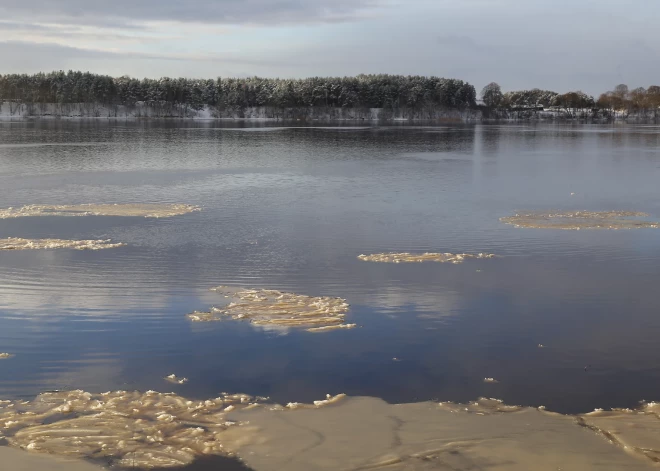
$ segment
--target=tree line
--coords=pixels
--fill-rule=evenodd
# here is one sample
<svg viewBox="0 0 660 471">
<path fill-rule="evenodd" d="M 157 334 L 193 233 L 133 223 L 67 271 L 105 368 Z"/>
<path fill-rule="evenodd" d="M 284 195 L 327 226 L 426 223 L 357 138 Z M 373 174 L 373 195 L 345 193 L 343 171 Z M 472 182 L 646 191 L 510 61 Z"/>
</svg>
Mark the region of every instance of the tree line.
<svg viewBox="0 0 660 471">
<path fill-rule="evenodd" d="M 491 110 L 520 111 L 551 108 L 561 110 L 570 115 L 574 115 L 579 111 L 595 114 L 599 112 L 603 114 L 612 116 L 618 113 L 625 116 L 632 114 L 660 116 L 660 86 L 653 85 L 647 88 L 642 87 L 631 90 L 624 84 L 617 85 L 614 90 L 603 93 L 597 99 L 581 91 L 573 91 L 562 94 L 552 91 L 536 89 L 507 92 L 503 93 L 499 85 L 494 82 L 485 86 L 481 93 L 481 97 L 485 106 Z"/>
<path fill-rule="evenodd" d="M 431 110 L 436 109 L 474 109 L 478 107 L 476 89 L 468 82 L 431 76 L 373 75 L 360 75 L 353 77 L 316 77 L 300 79 L 241 78 L 193 79 L 182 78 L 138 79 L 126 76 L 116 77 L 77 71 L 57 71 L 49 73 L 0 75 L 0 100 L 29 105 L 50 103 L 59 104 L 91 103 L 109 106 L 133 106 L 139 103 L 162 106 L 175 106 L 198 111 L 206 106 L 224 110 L 239 110 L 251 107 L 269 107 L 279 109 L 321 107 Z M 496 111 L 525 111 L 555 108 L 570 116 L 585 115 L 589 109 L 592 116 L 598 114 L 606 116 L 638 114 L 660 116 L 660 85 L 630 90 L 624 83 L 596 99 L 578 90 L 561 94 L 553 91 L 537 89 L 503 92 L 497 83 L 491 83 L 481 91 L 482 107 Z"/>
<path fill-rule="evenodd" d="M 624 84 L 620 84 L 612 91 L 601 94 L 597 102 L 599 108 L 607 110 L 624 112 L 624 114 L 639 113 L 645 114 L 652 111 L 655 117 L 660 113 L 660 86 L 654 85 L 645 88 L 641 87 L 630 90 L 628 86 Z"/>
<path fill-rule="evenodd" d="M 183 78 L 137 79 L 125 76 L 116 78 L 86 72 L 61 71 L 48 73 L 0 75 L 0 100 L 29 104 L 60 103 L 93 103 L 132 106 L 139 102 L 177 105 L 199 110 L 207 106 L 225 109 L 239 109 L 249 107 L 264 107 L 287 108 L 308 107 L 383 108 L 388 109 L 411 108 L 415 109 L 432 108 L 464 109 L 476 107 L 476 92 L 473 86 L 464 81 L 431 76 L 371 75 L 359 75 L 355 77 L 318 77 L 299 79 L 242 78 L 192 79 Z"/>
</svg>

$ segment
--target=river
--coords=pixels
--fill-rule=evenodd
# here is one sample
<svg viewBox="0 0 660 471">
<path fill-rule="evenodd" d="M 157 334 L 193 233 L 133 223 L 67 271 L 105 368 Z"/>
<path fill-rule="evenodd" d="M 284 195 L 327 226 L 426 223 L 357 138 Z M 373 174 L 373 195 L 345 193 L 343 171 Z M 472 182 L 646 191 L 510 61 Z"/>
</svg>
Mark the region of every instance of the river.
<svg viewBox="0 0 660 471">
<path fill-rule="evenodd" d="M 565 413 L 587 412 L 595 408 L 635 407 L 641 399 L 659 399 L 660 271 L 660 232 L 656 229 L 571 231 L 519 228 L 499 222 L 517 210 L 639 210 L 660 218 L 660 127 L 624 125 L 461 125 L 329 127 L 256 123 L 157 121 L 45 121 L 0 123 L 0 209 L 33 204 L 130 203 L 181 203 L 199 206 L 201 211 L 168 218 L 43 216 L 0 220 L 0 238 L 110 239 L 127 245 L 97 252 L 62 249 L 0 251 L 0 350 L 15 356 L 0 362 L 0 399 L 29 399 L 46 390 L 173 390 L 186 397 L 207 398 L 224 391 L 266 396 L 277 402 L 310 401 L 334 394 L 378 397 L 395 403 L 434 400 L 465 402 L 484 396 Z M 210 288 L 217 286 L 274 289 L 305 295 L 343 297 L 351 305 L 346 319 L 359 327 L 315 334 L 235 321 L 192 323 L 185 315 L 223 301 Z M 368 263 L 356 256 L 387 252 L 494 253 L 498 258 L 467 260 L 463 263 Z M 189 381 L 175 386 L 162 379 L 172 373 Z"/>
</svg>

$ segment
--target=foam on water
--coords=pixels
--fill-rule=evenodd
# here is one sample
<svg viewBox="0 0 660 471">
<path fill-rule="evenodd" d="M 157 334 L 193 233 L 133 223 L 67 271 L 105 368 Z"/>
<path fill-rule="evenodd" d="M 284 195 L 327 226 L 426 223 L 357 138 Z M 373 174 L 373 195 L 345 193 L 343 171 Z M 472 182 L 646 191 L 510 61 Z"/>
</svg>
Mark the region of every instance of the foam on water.
<svg viewBox="0 0 660 471">
<path fill-rule="evenodd" d="M 646 213 L 630 211 L 605 211 L 601 212 L 585 211 L 562 212 L 558 211 L 545 212 L 541 211 L 532 211 L 530 212 L 518 212 L 514 216 L 499 218 L 502 222 L 521 228 L 576 230 L 585 229 L 610 229 L 614 230 L 621 229 L 660 228 L 660 222 L 654 221 L 646 221 L 634 218 L 646 218 L 650 216 Z"/>
<path fill-rule="evenodd" d="M 467 259 L 476 259 L 495 258 L 494 254 L 483 253 L 473 254 L 432 253 L 414 254 L 405 252 L 403 253 L 383 253 L 367 255 L 362 254 L 357 257 L 359 260 L 371 262 L 396 263 L 430 262 L 449 263 L 457 264 L 462 263 Z"/>
<path fill-rule="evenodd" d="M 117 216 L 159 218 L 181 215 L 200 210 L 197 206 L 182 204 L 170 204 L 132 203 L 130 204 L 91 204 L 69 205 L 29 205 L 18 208 L 12 208 L 0 209 L 0 219 L 23 217 L 48 216 Z"/>
<path fill-rule="evenodd" d="M 232 301 L 222 307 L 213 307 L 207 312 L 196 311 L 187 315 L 188 319 L 194 322 L 204 322 L 217 321 L 227 318 L 237 320 L 244 320 L 258 326 L 275 326 L 289 328 L 302 328 L 310 332 L 323 332 L 340 329 L 351 329 L 357 325 L 344 323 L 349 306 L 345 299 L 329 297 L 314 297 L 272 290 L 258 289 L 237 289 L 221 286 L 211 289 L 222 294 Z"/>
<path fill-rule="evenodd" d="M 0 250 L 22 250 L 45 249 L 59 249 L 64 248 L 80 250 L 97 250 L 121 247 L 127 245 L 122 243 L 113 243 L 110 239 L 104 240 L 75 240 L 53 239 L 33 239 L 15 238 L 11 237 L 6 239 L 0 239 Z"/>
</svg>

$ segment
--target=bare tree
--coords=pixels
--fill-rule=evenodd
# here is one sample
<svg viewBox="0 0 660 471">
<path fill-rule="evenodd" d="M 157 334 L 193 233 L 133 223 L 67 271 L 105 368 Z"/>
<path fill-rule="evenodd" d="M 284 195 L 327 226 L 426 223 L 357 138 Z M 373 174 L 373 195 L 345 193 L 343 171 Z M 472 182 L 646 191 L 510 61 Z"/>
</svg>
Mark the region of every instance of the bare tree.
<svg viewBox="0 0 660 471">
<path fill-rule="evenodd" d="M 594 98 L 581 91 L 576 91 L 574 92 L 569 92 L 554 98 L 553 102 L 555 106 L 561 107 L 569 118 L 575 118 L 579 116 L 585 117 L 591 113 L 592 109 L 595 105 Z"/>
<path fill-rule="evenodd" d="M 620 84 L 615 87 L 614 91 L 614 95 L 619 98 L 619 99 L 624 100 L 628 98 L 629 88 L 626 84 Z"/>
<path fill-rule="evenodd" d="M 635 112 L 644 114 L 645 116 L 649 107 L 648 102 L 647 89 L 640 87 L 635 89 L 630 92 L 630 99 L 632 107 Z"/>
<path fill-rule="evenodd" d="M 660 86 L 652 85 L 647 90 L 647 99 L 649 107 L 653 110 L 653 115 L 656 119 L 660 113 Z"/>
<path fill-rule="evenodd" d="M 502 104 L 503 98 L 503 94 L 500 85 L 494 82 L 492 82 L 484 87 L 481 93 L 482 100 L 487 107 L 492 108 L 498 108 Z"/>
<path fill-rule="evenodd" d="M 630 112 L 629 89 L 627 85 L 623 84 L 618 84 L 615 88 L 612 94 L 615 100 L 614 104 L 617 110 L 626 111 L 626 115 Z"/>
<path fill-rule="evenodd" d="M 600 95 L 596 103 L 597 108 L 604 112 L 608 118 L 612 117 L 614 113 L 615 104 L 615 100 L 613 96 L 612 97 L 612 92 L 608 92 Z"/>
</svg>

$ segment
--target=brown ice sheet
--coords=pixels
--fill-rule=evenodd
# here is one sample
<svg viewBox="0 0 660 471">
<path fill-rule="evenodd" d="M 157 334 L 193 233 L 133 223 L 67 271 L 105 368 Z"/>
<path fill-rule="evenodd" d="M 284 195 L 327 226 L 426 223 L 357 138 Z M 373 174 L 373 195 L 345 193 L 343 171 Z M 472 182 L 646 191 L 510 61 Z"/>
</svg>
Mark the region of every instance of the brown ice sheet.
<svg viewBox="0 0 660 471">
<path fill-rule="evenodd" d="M 325 296 L 317 297 L 264 289 L 239 289 L 220 286 L 212 289 L 231 301 L 220 307 L 213 307 L 208 311 L 196 311 L 187 315 L 188 319 L 194 322 L 208 322 L 229 319 L 246 321 L 258 326 L 272 326 L 286 328 L 298 328 L 313 332 L 325 332 L 340 329 L 350 329 L 357 326 L 353 324 L 346 324 L 344 319 L 350 307 L 345 299 Z"/>
<path fill-rule="evenodd" d="M 316 410 L 304 409 L 289 411 L 270 410 L 266 408 L 238 411 L 228 415 L 231 419 L 249 423 L 255 429 L 251 438 L 235 448 L 246 463 L 257 471 L 360 470 L 385 470 L 389 471 L 422 470 L 466 471 L 480 469 L 511 471 L 597 470 L 602 471 L 655 469 L 653 462 L 645 457 L 629 453 L 621 446 L 611 443 L 602 435 L 579 425 L 576 417 L 559 415 L 532 408 L 506 407 L 495 401 L 482 401 L 466 406 L 451 404 L 425 403 L 390 405 L 379 399 L 354 397 L 347 399 L 334 406 Z"/>
<path fill-rule="evenodd" d="M 24 217 L 51 216 L 115 216 L 159 218 L 181 215 L 200 210 L 197 206 L 181 204 L 137 203 L 127 204 L 89 204 L 67 205 L 44 205 L 38 204 L 25 206 L 17 208 L 11 208 L 0 209 L 0 219 Z"/>
<path fill-rule="evenodd" d="M 256 471 L 361 470 L 436 470 L 469 471 L 477 469 L 517 471 L 596 470 L 600 471 L 656 469 L 656 452 L 659 443 L 657 405 L 651 404 L 636 411 L 597 412 L 580 416 L 567 416 L 527 407 L 511 406 L 494 399 L 482 399 L 466 404 L 428 402 L 393 405 L 376 398 L 334 396 L 309 404 L 291 403 L 285 406 L 268 403 L 262 398 L 222 393 L 217 399 L 191 400 L 172 393 L 119 391 L 97 394 L 80 391 L 43 393 L 33 401 L 0 401 L 0 432 L 11 446 L 35 454 L 48 454 L 60 457 L 101 459 L 118 467 L 174 467 L 188 464 L 205 455 L 237 456 Z"/>
<path fill-rule="evenodd" d="M 430 253 L 424 253 L 418 254 L 404 252 L 400 253 L 382 253 L 367 255 L 362 254 L 357 257 L 360 260 L 369 262 L 392 263 L 412 263 L 431 262 L 459 264 L 470 259 L 481 259 L 494 258 L 495 254 L 482 253 L 474 254 Z"/>
<path fill-rule="evenodd" d="M 30 239 L 10 237 L 5 239 L 0 239 L 0 250 L 29 250 L 52 249 L 98 250 L 114 248 L 125 246 L 121 243 L 114 243 L 110 240 L 80 240 L 50 239 Z"/>
<path fill-rule="evenodd" d="M 6 446 L 0 446 L 0 469 L 3 471 L 103 471 L 102 467 L 77 459 L 65 459 L 60 457 L 31 454 L 18 449 Z"/>
<path fill-rule="evenodd" d="M 639 218 L 649 218 L 648 214 L 640 212 L 628 211 L 604 211 L 600 212 L 586 211 L 523 211 L 517 213 L 513 216 L 500 218 L 501 222 L 520 228 L 553 229 L 568 230 L 595 229 L 609 229 L 613 230 L 622 229 L 660 228 L 660 222 L 639 220 Z"/>
<path fill-rule="evenodd" d="M 646 456 L 650 460 L 660 463 L 660 406 L 656 403 L 648 403 L 636 410 L 622 409 L 617 409 L 610 411 L 595 411 L 580 417 L 580 423 L 603 435 L 614 443 L 634 453 Z"/>
<path fill-rule="evenodd" d="M 237 405 L 247 408 L 254 400 L 248 396 L 224 394 L 216 398 L 203 401 L 187 399 L 172 393 L 115 391 L 94 395 L 83 391 L 44 392 L 33 401 L 0 402 L 0 432 L 11 446 L 35 453 L 52 454 L 65 457 L 102 459 L 122 467 L 172 467 L 190 464 L 197 457 L 208 455 L 231 455 L 231 450 L 225 447 L 221 439 L 224 432 L 237 424 L 226 419 L 226 413 Z"/>
</svg>

